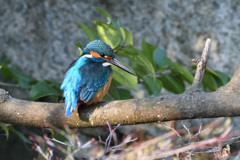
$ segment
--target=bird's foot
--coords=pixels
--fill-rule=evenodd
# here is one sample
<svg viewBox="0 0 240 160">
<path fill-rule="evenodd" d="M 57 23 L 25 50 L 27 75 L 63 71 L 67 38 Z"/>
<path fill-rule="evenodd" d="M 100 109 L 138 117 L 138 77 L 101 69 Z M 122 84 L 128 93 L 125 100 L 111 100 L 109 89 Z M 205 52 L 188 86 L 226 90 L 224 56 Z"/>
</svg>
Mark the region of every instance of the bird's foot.
<svg viewBox="0 0 240 160">
<path fill-rule="evenodd" d="M 97 104 L 105 101 L 102 100 L 99 100 L 93 104 Z"/>
</svg>

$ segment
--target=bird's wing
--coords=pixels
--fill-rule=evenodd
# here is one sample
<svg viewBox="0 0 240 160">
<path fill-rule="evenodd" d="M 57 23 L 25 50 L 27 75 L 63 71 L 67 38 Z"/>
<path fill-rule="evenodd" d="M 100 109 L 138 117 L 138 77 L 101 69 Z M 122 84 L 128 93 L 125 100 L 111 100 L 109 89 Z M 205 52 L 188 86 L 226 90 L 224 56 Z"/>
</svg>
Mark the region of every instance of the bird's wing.
<svg viewBox="0 0 240 160">
<path fill-rule="evenodd" d="M 88 58 L 82 57 L 81 58 L 75 62 L 75 63 L 67 72 L 65 76 L 65 78 L 60 88 L 64 90 L 63 96 L 65 97 L 65 101 L 66 109 L 65 116 L 70 116 L 77 106 L 77 100 L 79 97 L 81 101 L 87 102 L 91 100 L 100 89 L 104 86 L 107 81 L 111 71 L 110 69 L 102 66 L 101 63 L 90 63 Z"/>
<path fill-rule="evenodd" d="M 79 99 L 84 102 L 87 103 L 91 100 L 93 99 L 96 94 L 106 83 L 109 78 L 111 70 L 110 71 L 110 66 L 109 68 L 103 67 L 101 63 L 91 63 L 80 69 L 79 70 L 81 77 L 86 77 L 81 82 L 81 84 L 84 86 L 80 86 L 80 88 Z"/>
</svg>

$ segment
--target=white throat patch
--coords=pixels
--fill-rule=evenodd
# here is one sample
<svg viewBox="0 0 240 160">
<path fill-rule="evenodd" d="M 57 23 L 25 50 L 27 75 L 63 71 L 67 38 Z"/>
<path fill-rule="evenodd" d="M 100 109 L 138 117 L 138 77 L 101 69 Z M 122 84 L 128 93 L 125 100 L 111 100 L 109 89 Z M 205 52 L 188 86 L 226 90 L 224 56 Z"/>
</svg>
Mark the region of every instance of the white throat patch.
<svg viewBox="0 0 240 160">
<path fill-rule="evenodd" d="M 105 67 L 113 65 L 112 64 L 108 62 L 105 62 L 101 64 Z"/>
<path fill-rule="evenodd" d="M 93 58 L 91 54 L 85 54 L 87 55 L 83 55 L 82 57 L 91 58 Z"/>
</svg>

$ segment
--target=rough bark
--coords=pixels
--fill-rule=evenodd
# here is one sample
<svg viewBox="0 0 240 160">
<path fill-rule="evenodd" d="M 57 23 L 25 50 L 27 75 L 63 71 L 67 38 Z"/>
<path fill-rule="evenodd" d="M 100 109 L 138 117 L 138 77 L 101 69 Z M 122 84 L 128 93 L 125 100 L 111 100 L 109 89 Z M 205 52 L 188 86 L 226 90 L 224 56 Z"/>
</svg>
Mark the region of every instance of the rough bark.
<svg viewBox="0 0 240 160">
<path fill-rule="evenodd" d="M 63 103 L 49 103 L 31 102 L 17 99 L 10 97 L 6 91 L 0 89 L 0 122 L 38 127 L 48 127 L 50 124 L 61 128 L 65 121 L 70 127 L 89 127 L 102 126 L 106 125 L 106 121 L 109 121 L 111 125 L 116 125 L 120 123 L 128 125 L 133 124 L 146 123 L 159 121 L 163 121 L 185 119 L 208 118 L 240 116 L 240 65 L 229 83 L 219 89 L 215 92 L 208 93 L 204 92 L 199 89 L 191 89 L 181 94 L 175 95 L 168 95 L 151 98 L 125 100 L 99 103 L 99 104 L 91 106 L 81 106 L 74 112 L 72 116 L 68 118 L 64 117 L 65 107 Z"/>
</svg>

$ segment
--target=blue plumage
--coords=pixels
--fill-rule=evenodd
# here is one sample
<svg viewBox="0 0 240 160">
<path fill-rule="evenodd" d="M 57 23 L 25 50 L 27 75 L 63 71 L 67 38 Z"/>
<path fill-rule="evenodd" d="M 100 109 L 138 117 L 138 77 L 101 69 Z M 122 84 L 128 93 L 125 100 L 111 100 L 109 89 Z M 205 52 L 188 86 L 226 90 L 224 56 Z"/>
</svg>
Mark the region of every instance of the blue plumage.
<svg viewBox="0 0 240 160">
<path fill-rule="evenodd" d="M 65 116 L 69 117 L 76 108 L 77 106 L 77 100 L 81 100 L 79 101 L 88 105 L 95 103 L 102 97 L 106 94 L 111 82 L 112 74 L 112 69 L 110 65 L 115 65 L 120 68 L 130 73 L 131 74 L 135 75 L 131 70 L 126 67 L 116 60 L 114 52 L 111 47 L 104 42 L 99 40 L 95 40 L 88 44 L 80 57 L 71 67 L 67 72 L 64 79 L 60 89 L 64 90 L 63 95 L 65 99 L 66 111 Z"/>
</svg>

